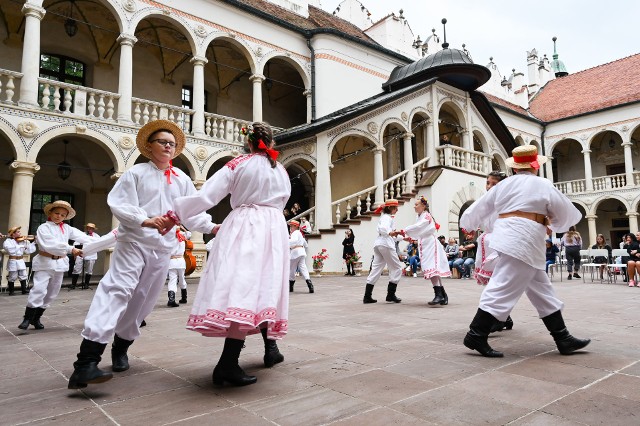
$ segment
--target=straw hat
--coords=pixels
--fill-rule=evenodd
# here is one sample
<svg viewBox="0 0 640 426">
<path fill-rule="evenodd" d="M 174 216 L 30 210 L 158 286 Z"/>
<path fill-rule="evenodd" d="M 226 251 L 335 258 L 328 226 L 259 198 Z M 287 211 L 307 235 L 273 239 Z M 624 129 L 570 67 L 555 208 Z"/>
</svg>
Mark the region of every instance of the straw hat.
<svg viewBox="0 0 640 426">
<path fill-rule="evenodd" d="M 543 164 L 547 162 L 547 156 L 538 155 L 537 147 L 534 145 L 527 145 L 514 148 L 512 152 L 512 157 L 505 160 L 506 167 L 517 169 L 533 168 L 537 170 Z"/>
<path fill-rule="evenodd" d="M 300 225 L 300 223 L 296 220 L 290 220 L 289 223 L 290 226 L 295 226 L 299 227 Z"/>
<path fill-rule="evenodd" d="M 68 215 L 65 220 L 69 220 L 76 216 L 76 212 L 71 206 L 68 202 L 62 200 L 58 200 L 46 205 L 43 210 L 46 215 L 49 216 L 51 211 L 56 208 L 62 208 L 68 210 Z"/>
<path fill-rule="evenodd" d="M 21 226 L 15 226 L 9 229 L 7 234 L 10 236 L 17 231 L 21 229 Z"/>
<path fill-rule="evenodd" d="M 398 200 L 394 199 L 387 199 L 384 204 L 382 204 L 376 209 L 374 213 L 379 213 L 386 207 L 393 207 L 393 206 L 397 207 L 400 205 L 399 204 Z"/>
<path fill-rule="evenodd" d="M 150 159 L 151 159 L 151 150 L 149 144 L 149 137 L 154 133 L 160 130 L 169 130 L 173 135 L 176 142 L 176 146 L 174 154 L 172 158 L 176 158 L 183 151 L 186 142 L 184 132 L 174 123 L 168 120 L 155 120 L 147 123 L 139 130 L 136 138 L 136 142 L 138 149 L 142 155 Z"/>
<path fill-rule="evenodd" d="M 89 227 L 94 229 L 95 231 L 97 228 L 97 226 L 93 223 L 87 223 L 85 226 L 85 228 L 89 228 Z"/>
</svg>

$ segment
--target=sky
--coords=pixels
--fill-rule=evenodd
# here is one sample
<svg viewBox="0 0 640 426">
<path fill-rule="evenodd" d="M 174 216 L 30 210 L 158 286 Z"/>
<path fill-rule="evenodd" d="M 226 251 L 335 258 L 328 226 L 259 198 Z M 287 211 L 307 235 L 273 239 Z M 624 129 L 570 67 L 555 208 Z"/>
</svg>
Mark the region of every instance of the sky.
<svg viewBox="0 0 640 426">
<path fill-rule="evenodd" d="M 487 65 L 492 56 L 502 76 L 509 75 L 513 68 L 526 74 L 526 52 L 536 48 L 540 57 L 545 54 L 552 61 L 553 49 L 552 37 L 557 36 L 557 52 L 570 74 L 640 52 L 640 37 L 636 18 L 640 15 L 640 1 L 632 0 L 539 0 L 535 1 L 459 0 L 359 0 L 371 13 L 374 22 L 392 12 L 396 14 L 402 9 L 413 32 L 424 40 L 434 27 L 442 39 L 442 18 L 447 18 L 447 40 L 452 48 L 460 48 L 464 42 L 475 64 Z M 331 13 L 343 0 L 321 0 L 321 7 Z"/>
</svg>

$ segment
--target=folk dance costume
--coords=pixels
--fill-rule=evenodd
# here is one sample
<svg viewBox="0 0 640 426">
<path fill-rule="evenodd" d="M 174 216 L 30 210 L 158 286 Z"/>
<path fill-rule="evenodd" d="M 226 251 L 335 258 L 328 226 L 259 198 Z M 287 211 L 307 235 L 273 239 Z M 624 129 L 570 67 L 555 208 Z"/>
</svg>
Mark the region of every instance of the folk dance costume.
<svg viewBox="0 0 640 426">
<path fill-rule="evenodd" d="M 22 323 L 18 327 L 26 330 L 31 323 L 37 329 L 45 328 L 40 321 L 41 316 L 59 294 L 64 274 L 69 270 L 69 261 L 67 255 L 76 252 L 73 246 L 68 244 L 68 240 L 83 242 L 89 242 L 89 237 L 80 230 L 62 222 L 55 223 L 51 219 L 38 227 L 36 237 L 39 252 L 32 261 L 32 268 L 34 272 L 33 280 L 34 284 L 29 294 L 27 305 Z M 75 217 L 75 212 L 67 202 L 59 200 L 45 206 L 44 211 L 47 216 L 51 218 L 51 211 L 55 209 L 64 209 L 69 212 L 65 220 Z"/>
<path fill-rule="evenodd" d="M 295 273 L 297 269 L 304 278 L 306 282 L 310 293 L 314 293 L 314 289 L 306 264 L 305 238 L 299 229 L 300 223 L 292 219 L 289 223 L 292 230 L 289 239 L 290 258 L 289 279 L 289 291 L 293 293 L 295 281 Z"/>
<path fill-rule="evenodd" d="M 565 326 L 561 311 L 564 305 L 556 296 L 545 270 L 545 255 L 541 247 L 546 235 L 546 216 L 549 220 L 551 229 L 555 232 L 562 232 L 580 220 L 581 214 L 566 197 L 547 180 L 536 176 L 528 169 L 536 169 L 546 161 L 546 157 L 538 156 L 536 146 L 529 145 L 513 149 L 514 157 L 507 159 L 507 165 L 517 170 L 524 169 L 489 191 L 467 209 L 460 220 L 461 227 L 474 230 L 488 217 L 497 216 L 489 246 L 498 253 L 498 260 L 488 284 L 482 293 L 477 313 L 464 340 L 465 347 L 476 350 L 486 357 L 503 357 L 502 353 L 491 349 L 486 338 L 497 321 L 505 321 L 522 294 L 526 294 L 553 337 L 561 354 L 569 354 L 587 345 L 590 341 L 577 339 L 570 335 Z"/>
<path fill-rule="evenodd" d="M 433 300 L 427 303 L 430 305 L 448 305 L 448 297 L 443 287 L 441 277 L 450 277 L 451 275 L 446 254 L 442 245 L 438 240 L 436 236 L 436 224 L 429 212 L 424 211 L 418 215 L 416 223 L 403 229 L 404 233 L 413 239 L 418 240 L 419 254 L 424 279 L 430 280 L 433 286 L 435 296 Z M 423 199 L 426 206 L 426 200 Z"/>
<path fill-rule="evenodd" d="M 97 253 L 93 254 L 80 256 L 76 257 L 72 273 L 72 280 L 71 289 L 75 289 L 78 280 L 84 270 L 84 276 L 83 283 L 81 287 L 83 289 L 88 289 L 91 277 L 93 274 L 93 269 L 95 262 L 97 259 Z M 93 241 L 98 239 L 101 237 L 95 231 L 97 228 L 95 224 L 91 223 L 85 225 L 86 233 Z M 81 246 L 80 242 L 75 242 L 74 246 Z"/>
<path fill-rule="evenodd" d="M 366 288 L 363 303 L 375 303 L 378 301 L 372 298 L 373 289 L 375 284 L 380 277 L 385 266 L 387 266 L 389 275 L 389 281 L 387 291 L 386 301 L 396 303 L 400 303 L 402 300 L 396 297 L 396 289 L 402 275 L 404 264 L 400 260 L 396 251 L 396 247 L 395 242 L 402 239 L 395 230 L 394 218 L 391 213 L 397 212 L 398 200 L 391 199 L 386 201 L 384 205 L 380 206 L 376 211 L 378 213 L 385 211 L 380 217 L 377 228 L 378 235 L 374 243 L 374 257 L 371 269 L 366 281 Z"/>
<path fill-rule="evenodd" d="M 246 335 L 261 333 L 265 344 L 264 366 L 269 367 L 284 360 L 274 340 L 284 338 L 288 329 L 289 292 L 287 285 L 290 267 L 289 239 L 285 219 L 282 213 L 291 192 L 289 177 L 284 167 L 276 162 L 277 152 L 271 148 L 273 143 L 270 128 L 265 123 L 253 123 L 251 130 L 243 129 L 253 153 L 240 156 L 229 162 L 205 182 L 197 195 L 179 198 L 175 202 L 175 213 L 181 221 L 213 207 L 229 194 L 232 210 L 224 220 L 217 232 L 210 254 L 212 258 L 204 269 L 187 324 L 187 329 L 200 333 L 204 336 L 225 338 L 223 351 L 212 375 L 214 385 L 219 386 L 226 382 L 239 386 L 255 383 L 258 378 L 245 374 L 238 362 Z"/>
<path fill-rule="evenodd" d="M 176 125 L 168 120 L 156 120 L 148 123 L 139 130 L 136 142 L 141 153 L 152 161 L 134 165 L 120 177 L 108 195 L 107 202 L 113 214 L 120 222 L 117 233 L 117 239 L 108 270 L 97 288 L 86 318 L 82 335 L 83 339 L 73 373 L 69 380 L 68 389 L 84 388 L 89 384 L 104 382 L 112 378 L 112 374 L 98 369 L 98 363 L 106 346 L 113 336 L 114 341 L 111 352 L 113 372 L 120 372 L 129 369 L 127 349 L 140 334 L 139 324 L 151 313 L 166 280 L 172 251 L 178 243 L 175 233 L 168 227 L 162 235 L 157 227 L 142 227 L 143 223 L 159 224 L 165 212 L 172 209 L 174 201 L 177 197 L 195 194 L 196 190 L 189 176 L 180 170 L 172 167 L 167 158 L 167 169 L 159 169 L 156 163 L 164 164 L 157 157 L 176 158 L 185 146 L 184 132 Z M 211 232 L 214 226 L 209 215 L 203 213 L 185 218 L 184 223 L 190 229 L 205 233 Z M 163 142 L 153 146 L 152 135 Z M 175 152 L 167 139 L 175 138 Z"/>
<path fill-rule="evenodd" d="M 19 235 L 20 226 L 9 229 L 8 235 L 3 244 L 3 248 L 10 257 L 7 263 L 8 281 L 8 289 L 9 295 L 13 295 L 16 278 L 19 279 L 21 287 L 21 293 L 26 294 L 29 292 L 27 288 L 27 272 L 26 265 L 23 258 L 25 253 L 28 254 L 34 253 L 36 249 L 36 244 Z"/>
<path fill-rule="evenodd" d="M 176 227 L 176 236 L 179 242 L 175 249 L 171 254 L 171 258 L 169 263 L 168 280 L 168 301 L 167 306 L 172 307 L 176 307 L 180 306 L 175 302 L 178 282 L 181 290 L 181 298 L 178 303 L 182 304 L 187 303 L 187 284 L 185 278 L 186 262 L 184 258 L 185 246 L 185 241 L 191 238 L 191 234 L 188 230 L 184 234 Z"/>
</svg>

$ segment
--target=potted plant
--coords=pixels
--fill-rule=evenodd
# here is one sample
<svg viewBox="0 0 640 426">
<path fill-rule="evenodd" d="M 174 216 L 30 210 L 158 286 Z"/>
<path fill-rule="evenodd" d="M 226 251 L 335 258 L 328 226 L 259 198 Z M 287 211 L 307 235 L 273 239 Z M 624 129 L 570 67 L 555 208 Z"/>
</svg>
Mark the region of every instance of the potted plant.
<svg viewBox="0 0 640 426">
<path fill-rule="evenodd" d="M 324 264 L 324 260 L 325 260 L 329 257 L 326 249 L 322 249 L 319 253 L 313 256 L 312 255 L 313 262 L 312 266 L 314 271 L 318 276 L 321 271 L 322 271 Z"/>
</svg>

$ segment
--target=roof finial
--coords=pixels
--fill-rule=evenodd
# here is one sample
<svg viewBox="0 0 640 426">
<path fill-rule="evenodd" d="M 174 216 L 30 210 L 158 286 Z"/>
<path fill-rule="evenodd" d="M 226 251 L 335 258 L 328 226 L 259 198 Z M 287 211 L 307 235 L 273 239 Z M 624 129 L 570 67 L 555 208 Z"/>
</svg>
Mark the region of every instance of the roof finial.
<svg viewBox="0 0 640 426">
<path fill-rule="evenodd" d="M 447 20 L 448 19 L 444 18 L 440 21 L 443 25 L 443 33 L 444 41 L 442 45 L 443 50 L 444 49 L 448 49 L 449 45 L 446 40 L 446 26 Z"/>
<path fill-rule="evenodd" d="M 558 59 L 558 55 L 556 49 L 556 43 L 557 37 L 555 36 L 551 38 L 554 44 L 554 50 L 553 59 Z"/>
</svg>

